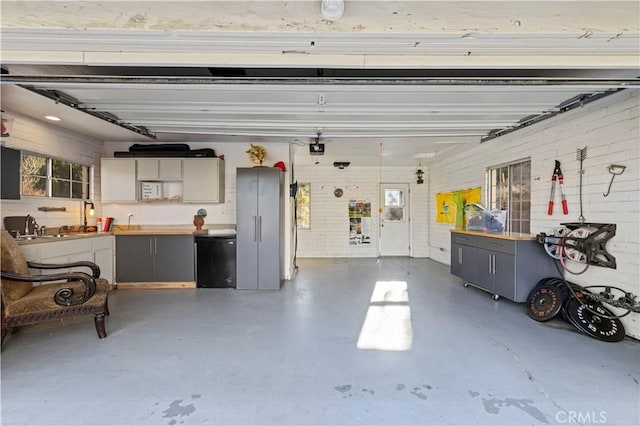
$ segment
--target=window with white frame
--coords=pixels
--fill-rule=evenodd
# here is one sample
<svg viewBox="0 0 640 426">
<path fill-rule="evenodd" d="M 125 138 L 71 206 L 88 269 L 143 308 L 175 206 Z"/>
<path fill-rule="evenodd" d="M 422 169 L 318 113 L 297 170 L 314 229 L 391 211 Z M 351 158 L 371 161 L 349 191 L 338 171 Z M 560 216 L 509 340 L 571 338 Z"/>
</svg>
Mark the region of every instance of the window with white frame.
<svg viewBox="0 0 640 426">
<path fill-rule="evenodd" d="M 310 229 L 310 183 L 302 183 L 298 184 L 298 188 L 296 198 L 296 213 L 297 229 Z"/>
<path fill-rule="evenodd" d="M 531 185 L 531 163 L 530 159 L 525 159 L 491 167 L 487 169 L 487 187 L 488 205 L 489 209 L 506 211 L 506 217 L 505 230 L 513 232 L 530 233 Z"/>
<path fill-rule="evenodd" d="M 24 152 L 22 156 L 22 163 L 21 170 L 22 180 L 21 191 L 22 195 L 76 199 L 88 199 L 90 192 L 90 167 L 85 165 L 70 162 L 65 160 L 48 157 L 43 155 Z"/>
</svg>

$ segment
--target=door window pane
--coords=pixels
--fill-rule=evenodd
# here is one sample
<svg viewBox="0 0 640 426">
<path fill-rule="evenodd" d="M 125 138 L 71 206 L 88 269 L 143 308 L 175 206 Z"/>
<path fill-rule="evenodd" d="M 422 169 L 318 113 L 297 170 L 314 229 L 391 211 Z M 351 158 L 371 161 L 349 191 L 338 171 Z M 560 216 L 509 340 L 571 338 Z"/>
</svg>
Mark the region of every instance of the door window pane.
<svg viewBox="0 0 640 426">
<path fill-rule="evenodd" d="M 385 206 L 404 206 L 404 191 L 397 189 L 384 189 L 385 197 Z"/>
<path fill-rule="evenodd" d="M 385 207 L 384 216 L 384 220 L 387 221 L 403 221 L 404 219 L 404 208 L 402 207 Z"/>
</svg>

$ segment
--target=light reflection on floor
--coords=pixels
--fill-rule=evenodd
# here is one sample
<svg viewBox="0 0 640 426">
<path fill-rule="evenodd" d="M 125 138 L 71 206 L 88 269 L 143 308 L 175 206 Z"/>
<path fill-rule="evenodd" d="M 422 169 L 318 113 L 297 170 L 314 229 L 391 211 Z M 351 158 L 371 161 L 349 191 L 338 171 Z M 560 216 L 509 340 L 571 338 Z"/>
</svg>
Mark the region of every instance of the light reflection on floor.
<svg viewBox="0 0 640 426">
<path fill-rule="evenodd" d="M 407 285 L 407 281 L 378 281 L 375 286 L 357 344 L 358 349 L 401 351 L 410 350 L 412 346 L 413 335 Z"/>
</svg>

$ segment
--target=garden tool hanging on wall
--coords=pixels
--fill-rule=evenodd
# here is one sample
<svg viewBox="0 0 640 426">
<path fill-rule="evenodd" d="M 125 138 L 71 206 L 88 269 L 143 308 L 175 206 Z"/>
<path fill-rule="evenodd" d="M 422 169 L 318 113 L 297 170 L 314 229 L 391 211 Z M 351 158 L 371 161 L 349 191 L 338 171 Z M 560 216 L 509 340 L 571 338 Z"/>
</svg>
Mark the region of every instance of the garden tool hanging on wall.
<svg viewBox="0 0 640 426">
<path fill-rule="evenodd" d="M 603 193 L 603 196 L 606 197 L 609 195 L 613 181 L 615 177 L 622 174 L 626 168 L 626 166 L 622 165 L 612 164 L 608 166 L 608 170 L 610 174 L 612 174 L 611 180 L 610 182 L 606 193 Z"/>
<path fill-rule="evenodd" d="M 561 163 L 557 160 L 555 160 L 555 166 L 552 177 L 552 183 L 550 199 L 548 207 L 548 215 L 553 215 L 554 200 L 556 184 L 557 183 L 559 184 L 563 214 L 568 215 L 568 207 L 567 202 L 565 196 L 564 188 L 563 175 L 560 166 Z"/>
</svg>

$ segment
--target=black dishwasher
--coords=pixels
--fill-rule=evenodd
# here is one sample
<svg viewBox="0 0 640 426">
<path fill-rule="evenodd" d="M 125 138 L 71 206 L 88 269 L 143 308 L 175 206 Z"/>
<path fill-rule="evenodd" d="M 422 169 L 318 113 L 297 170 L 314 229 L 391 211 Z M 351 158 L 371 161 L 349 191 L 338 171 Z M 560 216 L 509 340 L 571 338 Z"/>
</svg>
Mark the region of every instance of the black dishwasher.
<svg viewBox="0 0 640 426">
<path fill-rule="evenodd" d="M 198 288 L 236 288 L 236 238 L 227 236 L 211 236 L 203 235 L 201 236 L 195 236 L 196 252 L 196 283 Z"/>
</svg>

